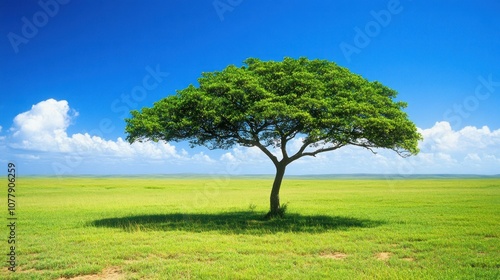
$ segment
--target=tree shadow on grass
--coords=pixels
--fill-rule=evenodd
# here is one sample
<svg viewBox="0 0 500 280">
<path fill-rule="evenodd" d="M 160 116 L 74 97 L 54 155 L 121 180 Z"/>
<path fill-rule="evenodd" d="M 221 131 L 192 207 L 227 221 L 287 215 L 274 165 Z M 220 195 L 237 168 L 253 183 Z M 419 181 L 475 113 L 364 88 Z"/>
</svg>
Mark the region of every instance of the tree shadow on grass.
<svg viewBox="0 0 500 280">
<path fill-rule="evenodd" d="M 281 232 L 310 233 L 320 233 L 332 230 L 346 230 L 350 228 L 367 228 L 379 226 L 385 222 L 364 219 L 360 219 L 348 217 L 336 216 L 314 215 L 310 216 L 291 213 L 287 214 L 284 218 L 267 220 L 263 218 L 264 213 L 248 212 L 224 212 L 226 213 L 204 214 L 187 214 L 179 213 L 148 215 L 130 216 L 118 218 L 109 218 L 92 221 L 89 225 L 96 227 L 118 228 L 128 232 L 145 231 L 177 231 L 204 232 L 213 231 L 230 234 L 269 234 Z"/>
</svg>

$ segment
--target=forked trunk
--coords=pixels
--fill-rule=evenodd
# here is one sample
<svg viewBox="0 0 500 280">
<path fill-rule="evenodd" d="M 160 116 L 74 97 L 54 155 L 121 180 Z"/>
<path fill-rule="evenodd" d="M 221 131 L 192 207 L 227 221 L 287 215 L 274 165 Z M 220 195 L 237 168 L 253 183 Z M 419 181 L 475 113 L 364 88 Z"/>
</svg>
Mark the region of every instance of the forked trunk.
<svg viewBox="0 0 500 280">
<path fill-rule="evenodd" d="M 282 181 L 285 173 L 286 165 L 281 163 L 276 166 L 276 173 L 270 197 L 270 211 L 267 215 L 268 218 L 280 216 L 282 216 L 282 213 L 280 211 L 280 202 L 279 193 Z"/>
</svg>

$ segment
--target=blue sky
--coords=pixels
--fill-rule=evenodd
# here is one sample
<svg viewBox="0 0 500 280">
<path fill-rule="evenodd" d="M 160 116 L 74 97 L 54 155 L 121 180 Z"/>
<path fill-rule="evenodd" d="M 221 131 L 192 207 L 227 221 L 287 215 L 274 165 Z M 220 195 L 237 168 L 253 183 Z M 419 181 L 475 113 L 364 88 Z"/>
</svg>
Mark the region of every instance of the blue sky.
<svg viewBox="0 0 500 280">
<path fill-rule="evenodd" d="M 202 147 L 192 149 L 185 143 L 170 143 L 131 145 L 124 142 L 124 119 L 130 110 L 144 107 L 195 82 L 202 72 L 220 70 L 230 64 L 241 65 L 244 58 L 255 57 L 265 60 L 281 60 L 287 56 L 325 59 L 333 61 L 370 80 L 377 80 L 399 92 L 398 99 L 408 102 L 407 113 L 424 135 L 419 156 L 403 160 L 387 151 L 380 151 L 376 156 L 365 150 L 348 148 L 291 164 L 287 174 L 338 173 L 455 173 L 500 174 L 500 37 L 500 3 L 496 1 L 289 1 L 237 0 L 183 1 L 90 1 L 72 0 L 4 1 L 0 3 L 0 50 L 2 66 L 0 70 L 0 165 L 13 160 L 25 174 L 67 175 L 77 174 L 210 173 L 274 173 L 272 163 L 257 151 L 239 147 L 225 151 L 211 151 Z"/>
</svg>

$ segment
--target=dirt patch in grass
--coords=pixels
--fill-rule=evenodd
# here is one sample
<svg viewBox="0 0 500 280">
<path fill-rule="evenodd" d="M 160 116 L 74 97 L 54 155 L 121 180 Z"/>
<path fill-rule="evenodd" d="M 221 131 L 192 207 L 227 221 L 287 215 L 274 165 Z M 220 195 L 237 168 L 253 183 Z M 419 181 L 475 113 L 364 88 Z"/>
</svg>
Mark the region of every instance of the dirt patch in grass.
<svg viewBox="0 0 500 280">
<path fill-rule="evenodd" d="M 335 252 L 333 253 L 322 253 L 320 256 L 323 258 L 334 259 L 339 260 L 344 259 L 349 255 L 339 252 Z"/>
<path fill-rule="evenodd" d="M 100 279 L 115 280 L 124 279 L 124 277 L 121 272 L 121 269 L 118 267 L 108 267 L 103 270 L 100 274 L 96 274 L 80 276 L 74 277 L 69 279 L 74 280 L 91 280 Z M 64 279 L 68 279 L 68 278 L 60 278 L 60 280 Z"/>
<path fill-rule="evenodd" d="M 377 254 L 376 253 L 376 258 L 379 260 L 384 260 L 384 261 L 389 259 L 390 258 L 392 254 L 389 252 L 381 252 Z"/>
<path fill-rule="evenodd" d="M 409 262 L 413 262 L 416 260 L 414 258 L 410 257 L 406 257 L 401 259 Z"/>
</svg>

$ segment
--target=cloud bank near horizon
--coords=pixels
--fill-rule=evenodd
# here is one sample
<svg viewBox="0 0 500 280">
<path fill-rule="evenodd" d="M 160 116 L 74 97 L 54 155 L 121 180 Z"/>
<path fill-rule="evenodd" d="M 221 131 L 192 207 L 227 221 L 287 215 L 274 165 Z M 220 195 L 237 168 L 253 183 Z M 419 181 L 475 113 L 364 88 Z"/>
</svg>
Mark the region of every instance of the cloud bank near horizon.
<svg viewBox="0 0 500 280">
<path fill-rule="evenodd" d="M 170 143 L 160 142 L 129 143 L 121 138 L 110 140 L 86 133 L 76 133 L 69 136 L 67 130 L 79 113 L 71 108 L 66 100 L 48 99 L 32 106 L 29 111 L 19 114 L 14 118 L 12 127 L 0 139 L 0 149 L 6 151 L 15 159 L 26 166 L 27 173 L 40 173 L 29 167 L 50 164 L 51 168 L 42 168 L 47 175 L 83 174 L 94 173 L 102 174 L 105 170 L 106 174 L 176 173 L 190 172 L 203 173 L 274 173 L 274 168 L 269 159 L 257 148 L 235 147 L 228 151 L 208 153 L 200 152 L 193 154 Z M 291 164 L 287 170 L 287 174 L 330 174 L 353 173 L 406 174 L 435 174 L 439 173 L 462 174 L 500 174 L 500 129 L 491 131 L 486 125 L 480 128 L 468 126 L 456 131 L 452 129 L 449 122 L 436 122 L 432 128 L 418 129 L 425 139 L 419 143 L 421 152 L 416 156 L 404 159 L 391 151 L 378 149 L 376 154 L 358 147 L 345 147 L 335 151 L 301 159 Z M 302 143 L 300 138 L 290 142 L 290 150 Z"/>
</svg>

